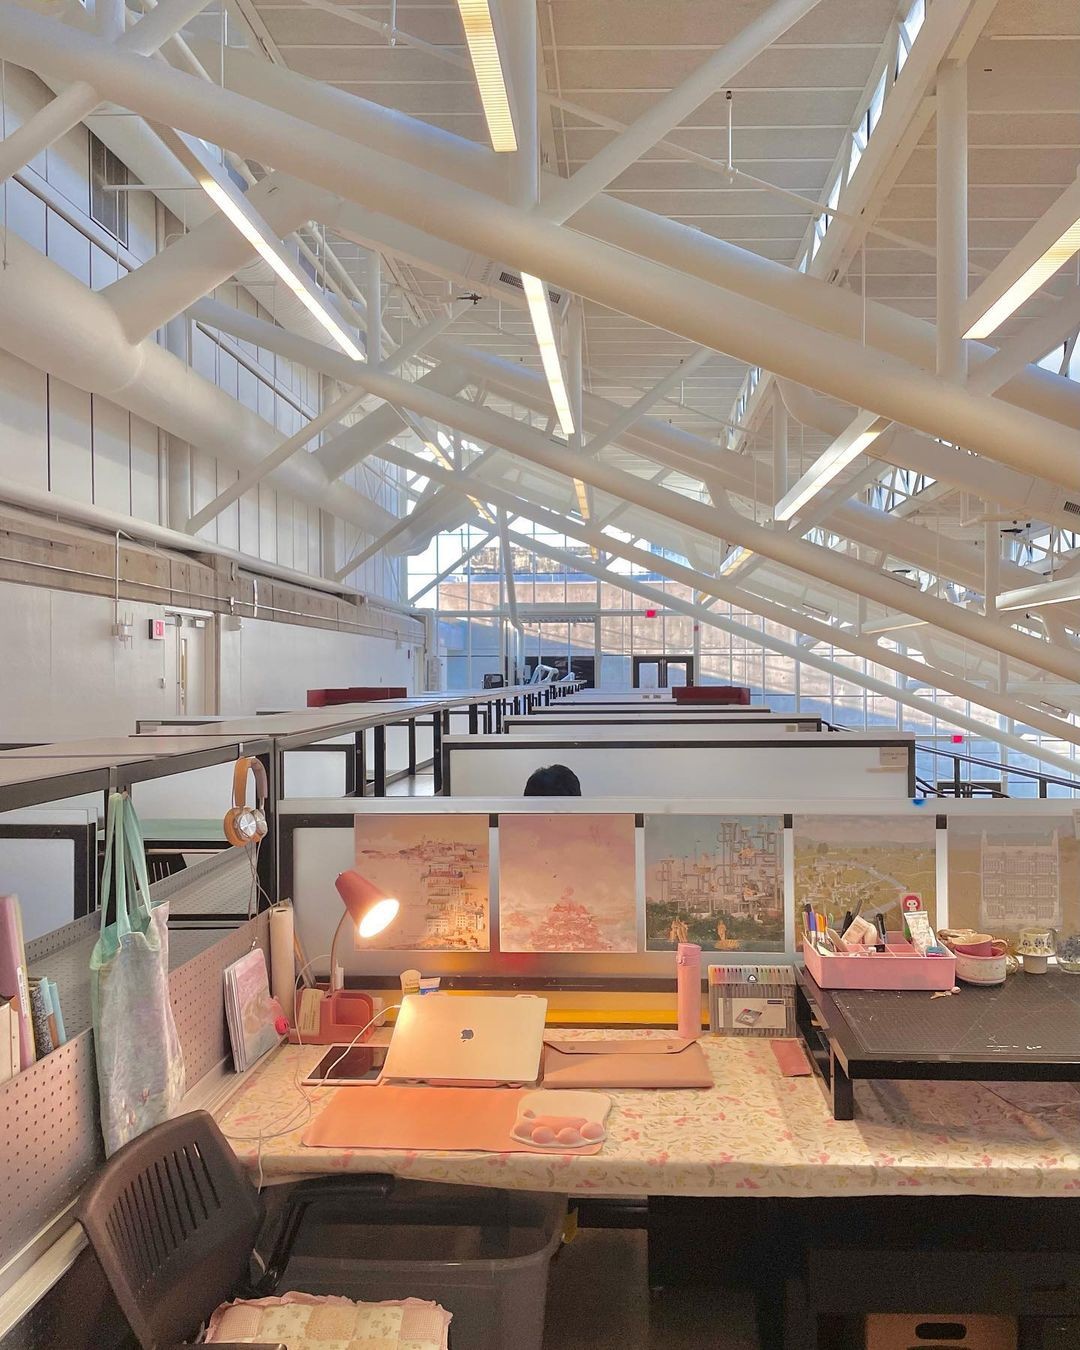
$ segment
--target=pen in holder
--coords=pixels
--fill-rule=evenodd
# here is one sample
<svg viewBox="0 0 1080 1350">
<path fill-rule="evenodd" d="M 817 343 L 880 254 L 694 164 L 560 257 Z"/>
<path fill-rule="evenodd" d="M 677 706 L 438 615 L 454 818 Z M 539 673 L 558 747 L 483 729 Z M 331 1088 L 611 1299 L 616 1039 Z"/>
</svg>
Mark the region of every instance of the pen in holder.
<svg viewBox="0 0 1080 1350">
<path fill-rule="evenodd" d="M 697 1039 L 702 1033 L 701 947 L 695 944 L 679 943 L 676 958 L 678 1033 L 680 1037 L 688 1040 Z"/>
</svg>

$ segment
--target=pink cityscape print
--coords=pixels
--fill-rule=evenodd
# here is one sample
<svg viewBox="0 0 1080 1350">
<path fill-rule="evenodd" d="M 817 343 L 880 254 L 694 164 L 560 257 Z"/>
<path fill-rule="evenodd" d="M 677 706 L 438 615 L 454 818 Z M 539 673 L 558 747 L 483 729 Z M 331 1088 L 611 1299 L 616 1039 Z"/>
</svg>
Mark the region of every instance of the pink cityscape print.
<svg viewBox="0 0 1080 1350">
<path fill-rule="evenodd" d="M 501 815 L 499 825 L 499 949 L 509 952 L 633 952 L 637 950 L 635 828 L 633 815 Z"/>
<path fill-rule="evenodd" d="M 487 815 L 368 815 L 355 817 L 355 857 L 357 870 L 402 905 L 397 920 L 368 946 L 394 950 L 433 950 L 486 952 L 489 948 L 489 824 Z"/>
</svg>

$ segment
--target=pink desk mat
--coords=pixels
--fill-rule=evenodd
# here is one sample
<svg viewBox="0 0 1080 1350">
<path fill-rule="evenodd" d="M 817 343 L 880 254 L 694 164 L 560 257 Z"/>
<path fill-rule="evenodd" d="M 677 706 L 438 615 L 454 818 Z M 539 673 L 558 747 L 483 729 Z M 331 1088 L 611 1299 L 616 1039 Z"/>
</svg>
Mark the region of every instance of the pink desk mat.
<svg viewBox="0 0 1080 1350">
<path fill-rule="evenodd" d="M 528 1089 L 409 1086 L 386 1085 L 375 1087 L 341 1087 L 334 1090 L 329 1103 L 305 1129 L 301 1142 L 308 1147 L 382 1150 L 513 1153 L 551 1153 L 551 1149 L 532 1146 L 512 1137 L 518 1106 Z M 565 1150 L 575 1155 L 592 1156 L 601 1150 L 599 1143 Z"/>
</svg>

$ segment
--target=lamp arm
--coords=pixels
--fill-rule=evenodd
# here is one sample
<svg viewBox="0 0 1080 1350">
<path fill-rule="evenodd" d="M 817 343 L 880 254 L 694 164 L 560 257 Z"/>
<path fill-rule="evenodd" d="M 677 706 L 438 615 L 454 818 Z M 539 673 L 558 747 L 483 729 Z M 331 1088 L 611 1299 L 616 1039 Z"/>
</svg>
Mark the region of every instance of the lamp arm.
<svg viewBox="0 0 1080 1350">
<path fill-rule="evenodd" d="M 329 981 L 331 993 L 335 992 L 335 974 L 337 967 L 336 959 L 338 942 L 344 928 L 352 922 L 349 912 L 344 910 L 333 935 L 330 951 L 330 976 Z"/>
</svg>

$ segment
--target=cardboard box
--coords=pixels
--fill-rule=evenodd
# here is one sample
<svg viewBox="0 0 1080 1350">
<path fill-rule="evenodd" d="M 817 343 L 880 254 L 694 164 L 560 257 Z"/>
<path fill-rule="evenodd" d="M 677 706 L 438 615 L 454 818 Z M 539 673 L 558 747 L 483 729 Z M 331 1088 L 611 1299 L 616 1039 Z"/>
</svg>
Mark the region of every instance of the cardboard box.
<svg viewBox="0 0 1080 1350">
<path fill-rule="evenodd" d="M 767 1038 L 792 1038 L 796 1035 L 794 971 L 791 967 L 709 965 L 708 970 L 710 1028 L 714 1033 Z"/>
<path fill-rule="evenodd" d="M 946 1314 L 874 1314 L 866 1318 L 866 1350 L 1018 1350 L 1018 1326 L 1016 1317 L 963 1314 L 954 1316 Z"/>
</svg>

